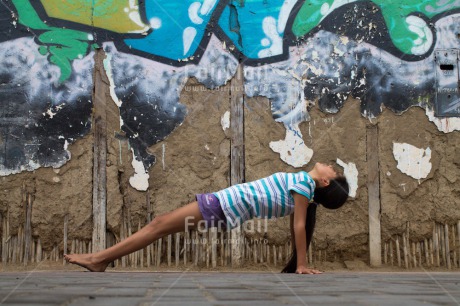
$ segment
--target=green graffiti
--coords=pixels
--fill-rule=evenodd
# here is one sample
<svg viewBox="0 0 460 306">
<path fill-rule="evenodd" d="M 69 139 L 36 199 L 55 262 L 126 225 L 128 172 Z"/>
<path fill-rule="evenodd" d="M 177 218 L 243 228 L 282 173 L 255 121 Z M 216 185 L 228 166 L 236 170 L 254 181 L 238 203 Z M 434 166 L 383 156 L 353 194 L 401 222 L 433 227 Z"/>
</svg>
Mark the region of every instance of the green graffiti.
<svg viewBox="0 0 460 306">
<path fill-rule="evenodd" d="M 430 19 L 446 12 L 460 8 L 460 2 L 456 0 L 447 0 L 443 1 L 433 0 L 410 0 L 406 1 L 386 0 L 381 0 L 377 1 L 373 1 L 381 10 L 391 38 L 395 46 L 402 52 L 407 54 L 420 55 L 426 53 L 432 45 L 433 41 L 433 35 L 426 21 L 415 14 L 421 14 Z M 294 20 L 292 30 L 295 36 L 300 37 L 310 33 L 326 17 L 334 10 L 346 4 L 353 2 L 359 2 L 364 0 L 328 0 L 324 1 L 312 0 L 306 0 Z"/>
<path fill-rule="evenodd" d="M 38 33 L 32 33 L 38 36 L 38 41 L 41 45 L 39 49 L 40 54 L 47 55 L 50 62 L 56 65 L 60 68 L 61 73 L 59 81 L 64 82 L 71 76 L 72 70 L 72 64 L 73 60 L 86 56 L 95 45 L 92 45 L 92 36 L 88 33 L 70 29 L 60 28 L 49 26 L 42 21 L 28 0 L 12 0 L 17 10 L 19 23 Z"/>
</svg>

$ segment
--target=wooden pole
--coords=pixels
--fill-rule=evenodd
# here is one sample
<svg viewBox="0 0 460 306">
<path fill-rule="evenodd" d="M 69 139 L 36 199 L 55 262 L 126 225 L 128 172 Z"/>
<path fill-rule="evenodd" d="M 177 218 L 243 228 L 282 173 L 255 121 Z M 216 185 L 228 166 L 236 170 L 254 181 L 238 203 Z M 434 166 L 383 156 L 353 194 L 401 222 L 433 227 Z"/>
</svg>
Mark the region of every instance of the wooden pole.
<svg viewBox="0 0 460 306">
<path fill-rule="evenodd" d="M 399 236 L 397 236 L 396 239 L 396 251 L 397 257 L 398 267 L 401 267 L 401 258 L 400 249 L 399 240 Z"/>
<path fill-rule="evenodd" d="M 171 266 L 171 259 L 172 243 L 172 236 L 170 233 L 167 237 L 167 263 L 168 267 Z"/>
<path fill-rule="evenodd" d="M 230 177 L 230 184 L 233 185 L 245 182 L 244 131 L 244 87 L 243 64 L 240 62 L 235 75 L 231 81 L 230 98 L 230 116 L 231 120 L 230 129 L 231 148 Z M 241 224 L 231 230 L 231 262 L 233 267 L 238 267 L 242 265 L 242 245 L 241 241 L 243 236 Z"/>
<path fill-rule="evenodd" d="M 410 268 L 409 267 L 408 253 L 407 244 L 406 235 L 407 234 L 403 233 L 403 238 L 402 236 L 403 244 L 404 260 L 404 264 L 406 269 Z"/>
<path fill-rule="evenodd" d="M 380 221 L 380 211 L 381 207 L 380 203 L 379 162 L 379 144 L 378 140 L 379 134 L 377 125 L 371 125 L 367 127 L 366 137 L 367 149 L 367 175 L 368 179 L 367 181 L 369 209 L 369 244 L 370 264 L 375 267 L 380 266 L 382 263 L 381 228 Z"/>
<path fill-rule="evenodd" d="M 187 259 L 188 261 L 187 255 L 189 251 L 191 243 L 193 243 L 190 240 L 190 232 L 188 230 L 185 232 L 184 245 L 184 250 L 185 248 L 184 255 L 184 266 L 187 265 Z"/>
<path fill-rule="evenodd" d="M 64 217 L 64 221 L 63 240 L 63 252 L 64 254 L 68 254 L 68 248 L 67 243 L 68 245 L 68 214 L 66 213 Z M 63 264 L 66 265 L 67 263 L 67 262 L 64 258 L 63 260 Z"/>
<path fill-rule="evenodd" d="M 390 239 L 389 244 L 390 260 L 391 267 L 392 266 L 394 265 L 394 258 L 393 245 L 393 241 L 394 240 Z"/>
<path fill-rule="evenodd" d="M 180 248 L 180 239 L 181 235 L 180 233 L 176 233 L 175 236 L 175 265 L 177 268 L 179 264 Z"/>
<path fill-rule="evenodd" d="M 430 264 L 429 249 L 428 240 L 425 238 L 423 243 L 425 255 L 425 258 L 427 267 L 429 267 L 432 265 Z"/>
<path fill-rule="evenodd" d="M 439 247 L 438 233 L 436 224 L 434 222 L 433 229 L 433 251 L 435 254 L 436 260 L 436 264 L 438 268 L 440 265 Z"/>
<path fill-rule="evenodd" d="M 444 230 L 445 236 L 445 250 L 446 258 L 447 268 L 450 269 L 452 268 L 451 263 L 450 249 L 449 240 L 449 228 L 448 224 L 445 224 Z"/>
<path fill-rule="evenodd" d="M 212 251 L 211 249 L 212 263 L 212 267 L 215 268 L 217 267 L 217 228 L 213 227 L 215 228 L 211 228 L 211 236 L 212 236 L 211 241 L 211 245 Z"/>
<path fill-rule="evenodd" d="M 37 263 L 42 261 L 42 249 L 41 242 L 40 238 L 38 238 L 37 245 Z"/>
<path fill-rule="evenodd" d="M 107 93 L 109 81 L 104 71 L 103 61 L 105 57 L 103 49 L 97 49 L 95 53 L 94 87 L 93 94 L 93 129 L 94 133 L 93 154 L 93 226 L 92 243 L 93 251 L 96 252 L 103 250 L 106 245 L 106 213 L 107 191 L 107 177 L 106 173 L 107 153 Z"/>
<path fill-rule="evenodd" d="M 25 227 L 25 231 L 24 236 L 25 234 L 24 253 L 24 258 L 23 260 L 25 266 L 28 262 L 30 257 L 30 248 L 32 236 L 31 227 L 31 222 L 32 208 L 33 198 L 32 194 L 28 194 L 26 201 L 26 214 Z"/>
<path fill-rule="evenodd" d="M 439 224 L 438 227 L 439 235 L 438 233 L 440 247 L 442 262 L 447 268 L 446 254 L 445 249 L 445 243 L 444 228 L 442 224 Z"/>
</svg>

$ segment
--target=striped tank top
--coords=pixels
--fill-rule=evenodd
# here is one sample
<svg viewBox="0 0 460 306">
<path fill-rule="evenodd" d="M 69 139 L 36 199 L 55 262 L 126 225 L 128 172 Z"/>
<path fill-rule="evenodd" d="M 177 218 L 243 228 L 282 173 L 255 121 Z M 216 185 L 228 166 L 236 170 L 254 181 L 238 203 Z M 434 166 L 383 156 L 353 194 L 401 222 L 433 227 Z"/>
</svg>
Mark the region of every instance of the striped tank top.
<svg viewBox="0 0 460 306">
<path fill-rule="evenodd" d="M 313 198 L 316 185 L 315 182 L 308 173 L 304 171 L 294 173 L 278 172 L 267 177 L 251 182 L 238 184 L 213 193 L 219 200 L 223 211 L 227 219 L 227 225 L 231 228 L 236 227 L 238 224 L 255 217 L 268 219 L 286 216 L 294 212 L 294 201 L 291 190 L 307 197 L 309 201 Z"/>
</svg>

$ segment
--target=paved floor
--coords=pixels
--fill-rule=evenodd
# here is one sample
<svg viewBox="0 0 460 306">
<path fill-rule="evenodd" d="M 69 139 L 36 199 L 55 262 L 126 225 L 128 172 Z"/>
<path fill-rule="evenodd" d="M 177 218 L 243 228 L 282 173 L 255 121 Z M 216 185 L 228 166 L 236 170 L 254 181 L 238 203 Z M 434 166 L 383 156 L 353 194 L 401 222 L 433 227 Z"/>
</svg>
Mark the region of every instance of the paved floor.
<svg viewBox="0 0 460 306">
<path fill-rule="evenodd" d="M 262 305 L 266 306 L 279 305 L 460 305 L 460 273 L 327 273 L 320 275 L 306 275 L 271 273 L 187 272 L 154 272 L 150 273 L 136 272 L 112 272 L 98 273 L 67 271 L 47 272 L 14 272 L 0 273 L 0 305 L 145 305 L 182 305 L 186 306 L 203 305 Z"/>
</svg>

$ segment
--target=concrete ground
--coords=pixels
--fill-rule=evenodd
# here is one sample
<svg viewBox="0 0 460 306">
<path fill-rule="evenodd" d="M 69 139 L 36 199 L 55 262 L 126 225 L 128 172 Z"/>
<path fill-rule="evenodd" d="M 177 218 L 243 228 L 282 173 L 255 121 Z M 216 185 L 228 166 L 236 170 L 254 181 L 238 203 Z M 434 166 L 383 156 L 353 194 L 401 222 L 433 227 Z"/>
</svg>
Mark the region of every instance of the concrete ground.
<svg viewBox="0 0 460 306">
<path fill-rule="evenodd" d="M 437 272 L 415 273 L 390 273 L 336 272 L 319 275 L 307 275 L 272 273 L 198 272 L 112 272 L 98 273 L 67 271 L 9 272 L 0 273 L 0 305 L 158 305 L 182 305 L 187 306 L 202 305 L 261 305 L 265 306 L 280 305 L 460 305 L 460 273 L 441 273 Z"/>
</svg>

